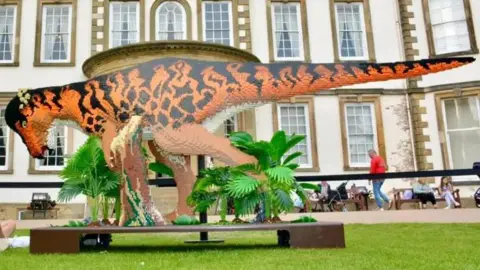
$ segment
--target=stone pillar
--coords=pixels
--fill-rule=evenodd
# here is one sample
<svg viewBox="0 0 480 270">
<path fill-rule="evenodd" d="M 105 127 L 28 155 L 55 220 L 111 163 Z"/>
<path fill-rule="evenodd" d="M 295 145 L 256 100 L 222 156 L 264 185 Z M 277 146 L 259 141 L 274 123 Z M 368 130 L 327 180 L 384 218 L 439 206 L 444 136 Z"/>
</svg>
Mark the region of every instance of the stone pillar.
<svg viewBox="0 0 480 270">
<path fill-rule="evenodd" d="M 422 79 L 420 75 L 419 77 L 407 79 L 408 92 L 410 92 L 409 97 L 411 117 L 411 128 L 413 129 L 414 153 L 416 157 L 417 167 L 418 170 L 429 170 L 433 169 L 433 164 L 430 159 L 432 155 L 432 151 L 429 145 L 430 139 L 428 128 L 427 109 L 424 103 L 425 101 L 425 93 L 416 93 L 412 90 L 418 87 L 418 82 Z M 399 6 L 401 25 L 403 40 L 403 44 L 405 52 L 405 61 L 412 61 L 419 58 L 418 39 L 415 34 L 416 29 L 415 20 L 415 15 L 412 0 L 398 0 Z"/>
<path fill-rule="evenodd" d="M 238 4 L 237 8 L 238 14 L 238 31 L 239 43 L 240 49 L 246 50 L 250 52 L 252 51 L 251 35 L 250 12 L 249 4 L 249 0 L 238 0 Z"/>
<path fill-rule="evenodd" d="M 92 0 L 92 25 L 91 48 L 91 55 L 93 55 L 104 50 L 105 30 L 105 22 L 105 13 L 104 0 Z"/>
<path fill-rule="evenodd" d="M 236 7 L 238 12 L 238 30 L 239 46 L 240 48 L 249 52 L 252 52 L 252 46 L 250 14 L 249 0 L 238 0 L 238 6 Z M 238 130 L 247 132 L 255 138 L 256 136 L 255 109 L 250 109 L 237 115 L 237 120 Z"/>
</svg>

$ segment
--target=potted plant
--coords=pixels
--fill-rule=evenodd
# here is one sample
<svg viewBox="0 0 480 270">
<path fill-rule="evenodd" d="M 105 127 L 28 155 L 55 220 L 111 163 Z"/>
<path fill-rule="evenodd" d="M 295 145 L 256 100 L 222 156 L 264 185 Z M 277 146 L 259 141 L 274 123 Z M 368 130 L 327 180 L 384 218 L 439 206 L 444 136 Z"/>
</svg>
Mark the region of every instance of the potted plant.
<svg viewBox="0 0 480 270">
<path fill-rule="evenodd" d="M 92 202 L 90 209 L 91 218 L 87 218 L 86 226 L 92 227 L 101 226 L 101 222 L 99 219 L 99 209 L 103 201 L 103 212 L 104 224 L 108 221 L 109 203 L 109 199 L 115 199 L 116 222 L 118 222 L 121 212 L 120 205 L 119 188 L 121 177 L 119 174 L 114 172 L 109 169 L 105 160 L 100 141 L 97 137 L 90 136 L 87 140 L 69 160 L 66 166 L 60 173 L 60 177 L 65 181 L 59 193 L 58 198 L 59 202 L 67 202 L 81 194 L 87 196 Z M 81 241 L 83 243 L 85 239 L 95 239 L 99 240 L 98 244 L 103 244 L 112 240 L 110 235 L 99 235 L 84 235 Z M 109 241 L 102 241 L 108 238 Z"/>
</svg>

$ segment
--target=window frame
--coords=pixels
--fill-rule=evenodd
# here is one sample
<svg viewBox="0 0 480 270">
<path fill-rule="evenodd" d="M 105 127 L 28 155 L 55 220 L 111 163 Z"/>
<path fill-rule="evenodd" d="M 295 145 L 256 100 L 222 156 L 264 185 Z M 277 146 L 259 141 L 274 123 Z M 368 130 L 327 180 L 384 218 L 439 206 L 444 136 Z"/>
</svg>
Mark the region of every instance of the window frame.
<svg viewBox="0 0 480 270">
<path fill-rule="evenodd" d="M 233 122 L 233 132 L 237 132 L 239 129 L 238 119 L 237 114 L 236 114 L 231 117 L 230 117 L 223 122 L 224 132 L 224 136 L 228 138 L 231 135 L 227 133 L 227 121 L 229 121 L 229 120 Z"/>
<path fill-rule="evenodd" d="M 282 125 L 281 118 L 282 118 L 281 111 L 282 108 L 301 107 L 303 107 L 305 111 L 305 120 L 306 126 L 305 124 L 306 132 L 306 139 L 305 137 L 307 152 L 307 158 L 308 162 L 306 164 L 302 164 L 298 163 L 300 165 L 299 168 L 309 168 L 313 167 L 313 154 L 311 142 L 311 135 L 309 122 L 309 116 L 308 112 L 309 112 L 308 104 L 304 103 L 300 103 L 288 104 L 284 103 L 282 104 L 276 104 L 278 113 L 277 116 L 277 120 L 279 124 L 279 129 L 277 130 L 281 130 L 280 127 Z"/>
<path fill-rule="evenodd" d="M 446 101 L 452 100 L 456 102 L 457 99 L 476 97 L 476 103 L 477 113 L 480 118 L 480 96 L 459 96 L 461 97 L 456 97 L 446 98 L 442 99 L 441 104 L 443 125 L 445 129 L 444 133 L 446 146 L 447 150 L 448 159 L 449 165 L 448 163 L 449 168 L 455 169 L 454 167 L 452 153 L 450 138 L 450 132 L 453 131 L 453 132 L 458 131 L 480 130 L 480 125 L 478 128 L 462 129 L 458 129 L 454 131 L 452 130 L 448 130 L 447 123 L 447 114 L 445 104 Z M 456 177 L 457 179 L 460 178 L 466 178 L 464 177 Z M 459 169 L 465 169 L 463 168 L 456 168 Z"/>
<path fill-rule="evenodd" d="M 347 120 L 346 105 L 353 103 L 360 103 L 364 104 L 368 103 L 372 105 L 372 124 L 374 124 L 374 146 L 378 154 L 384 158 L 386 163 L 386 168 L 388 168 L 388 160 L 386 154 L 386 148 L 384 132 L 383 117 L 380 96 L 374 95 L 376 96 L 339 96 L 340 126 L 341 131 L 344 171 L 368 171 L 371 163 L 365 164 L 352 164 L 350 161 L 349 141 L 347 127 Z"/>
<path fill-rule="evenodd" d="M 38 67 L 47 66 L 57 66 L 70 67 L 75 66 L 76 56 L 76 36 L 77 14 L 77 0 L 38 0 L 37 5 L 37 22 L 36 26 L 35 49 L 34 66 Z M 44 42 L 45 44 L 44 34 L 45 24 L 44 19 L 46 15 L 44 12 L 44 7 L 48 5 L 70 5 L 69 28 L 70 28 L 69 35 L 68 61 L 66 60 L 59 61 L 53 60 L 49 60 L 45 61 L 44 56 Z"/>
<path fill-rule="evenodd" d="M 308 166 L 302 164 L 295 172 L 306 172 L 315 173 L 320 172 L 317 142 L 315 114 L 314 97 L 310 96 L 299 96 L 289 100 L 281 100 L 277 102 L 272 104 L 273 132 L 279 131 L 281 124 L 281 116 L 280 112 L 282 104 L 288 106 L 302 104 L 306 107 L 305 114 L 306 118 L 307 148 L 310 152 L 310 158 Z"/>
<path fill-rule="evenodd" d="M 351 161 L 350 144 L 350 139 L 351 141 L 348 125 L 349 127 L 348 116 L 348 107 L 353 105 L 356 104 L 368 105 L 370 107 L 371 113 L 371 118 L 373 134 L 373 146 L 375 150 L 375 151 L 379 152 L 378 142 L 377 125 L 375 117 L 375 108 L 373 103 L 369 102 L 364 102 L 354 103 L 350 102 L 344 104 L 345 121 L 345 125 L 347 144 L 348 161 L 348 165 L 351 167 L 360 168 L 365 168 L 370 166 L 370 162 L 360 163 L 355 163 Z M 369 148 L 365 150 L 368 152 Z"/>
<path fill-rule="evenodd" d="M 5 164 L 4 166 L 0 166 L 0 175 L 5 174 L 13 174 L 14 172 L 13 168 L 14 148 L 14 139 L 15 135 L 13 131 L 7 126 L 7 132 L 5 142 L 6 142 L 5 149 Z M 8 101 L 1 98 L 0 101 L 0 110 L 5 110 L 8 103 Z"/>
<path fill-rule="evenodd" d="M 104 6 L 103 31 L 104 35 L 103 42 L 99 45 L 103 45 L 103 50 L 111 49 L 111 25 L 112 15 L 110 11 L 111 3 L 120 2 L 135 2 L 139 4 L 138 12 L 137 17 L 139 16 L 140 19 L 139 24 L 138 33 L 139 31 L 139 41 L 136 43 L 145 42 L 145 0 L 104 0 L 103 8 Z"/>
<path fill-rule="evenodd" d="M 0 67 L 6 67 L 10 66 L 10 67 L 14 66 L 15 67 L 19 66 L 20 44 L 21 17 L 22 11 L 22 0 L 2 0 L 0 6 L 15 6 L 14 30 L 13 34 L 14 40 L 12 43 L 12 61 L 0 61 Z"/>
<path fill-rule="evenodd" d="M 192 40 L 192 21 L 191 8 L 187 0 L 157 0 L 151 5 L 150 18 L 150 40 L 155 41 L 153 40 L 158 40 L 157 37 L 158 22 L 157 17 L 158 11 L 161 5 L 165 3 L 172 2 L 179 4 L 183 9 L 184 14 L 185 30 L 185 40 Z"/>
<path fill-rule="evenodd" d="M 109 12 L 108 23 L 109 27 L 108 32 L 108 49 L 124 46 L 126 46 L 130 44 L 135 44 L 140 42 L 141 40 L 141 32 L 143 31 L 141 25 L 142 23 L 140 17 L 141 9 L 142 7 L 139 1 L 110 1 L 108 2 Z M 136 7 L 136 21 L 137 25 L 136 40 L 134 43 L 130 43 L 126 45 L 122 45 L 113 47 L 112 45 L 113 41 L 113 6 L 117 4 L 123 4 L 125 3 L 135 3 Z"/>
<path fill-rule="evenodd" d="M 281 62 L 296 61 L 311 62 L 310 45 L 309 36 L 308 19 L 306 7 L 306 0 L 267 0 L 267 6 L 266 10 L 268 39 L 269 47 L 269 62 Z M 301 37 L 299 40 L 301 44 L 301 54 L 302 58 L 295 58 L 291 59 L 287 58 L 276 58 L 276 50 L 275 31 L 273 26 L 274 22 L 274 11 L 273 6 L 276 4 L 299 4 L 298 14 L 299 26 L 299 30 Z"/>
<path fill-rule="evenodd" d="M 72 48 L 69 43 L 66 49 L 67 57 L 65 60 L 49 60 L 45 59 L 45 46 L 46 38 L 45 40 L 46 28 L 46 12 L 45 12 L 48 7 L 48 6 L 67 7 L 69 8 L 69 13 L 68 24 L 70 30 L 68 34 L 68 39 L 70 43 L 72 40 L 72 15 L 73 9 L 72 5 L 68 4 L 45 4 L 47 5 L 42 5 L 42 18 L 41 42 L 40 61 L 43 63 L 57 64 L 58 63 L 69 63 L 71 59 L 71 48 Z"/>
<path fill-rule="evenodd" d="M 17 30 L 18 10 L 18 4 L 12 4 L 7 2 L 7 4 L 0 4 L 0 9 L 1 7 L 5 8 L 12 7 L 14 8 L 14 14 L 12 26 L 13 26 L 12 33 L 13 38 L 10 45 L 11 49 L 10 53 L 12 54 L 12 59 L 10 60 L 0 60 L 0 65 L 9 65 L 14 64 L 16 60 L 17 48 L 15 40 L 16 40 L 17 36 Z"/>
<path fill-rule="evenodd" d="M 373 34 L 373 29 L 371 17 L 370 0 L 330 0 L 330 11 L 331 27 L 333 44 L 334 58 L 334 63 L 344 62 L 367 61 L 372 62 L 376 62 L 375 46 Z M 340 3 L 349 4 L 361 4 L 363 12 L 360 14 L 363 19 L 362 25 L 364 30 L 363 33 L 365 39 L 364 46 L 366 51 L 366 55 L 361 58 L 346 58 L 340 56 L 340 46 L 338 29 L 338 25 L 336 5 Z"/>
<path fill-rule="evenodd" d="M 369 58 L 368 44 L 366 30 L 366 24 L 364 14 L 364 8 L 363 3 L 356 2 L 350 3 L 341 2 L 337 2 L 333 5 L 335 5 L 335 23 L 337 40 L 336 44 L 337 46 L 338 54 L 340 61 L 361 61 L 368 60 Z M 363 47 L 361 48 L 363 52 L 364 56 L 346 57 L 341 55 L 341 51 L 340 32 L 340 27 L 338 17 L 337 5 L 356 5 L 359 7 L 359 11 L 361 27 L 362 35 L 361 33 Z"/>
<path fill-rule="evenodd" d="M 272 6 L 270 15 L 272 19 L 271 22 L 273 44 L 273 52 L 275 61 L 303 61 L 305 58 L 305 53 L 303 41 L 302 12 L 301 6 L 300 2 L 290 2 L 282 3 L 278 2 L 274 2 L 270 5 Z M 276 37 L 276 31 L 275 10 L 275 6 L 286 6 L 295 6 L 297 10 L 297 24 L 299 36 L 299 57 L 278 57 L 278 47 Z"/>
<path fill-rule="evenodd" d="M 435 94 L 435 100 L 436 118 L 438 125 L 439 141 L 442 155 L 443 167 L 445 170 L 453 169 L 451 158 L 450 150 L 447 144 L 447 140 L 445 120 L 446 115 L 443 108 L 443 100 L 451 99 L 455 98 L 468 97 L 473 96 L 480 97 L 480 87 L 476 86 L 466 90 L 462 89 L 453 89 L 451 88 L 442 90 L 446 90 Z M 463 182 L 468 183 L 471 181 L 478 181 L 478 178 L 475 176 L 453 176 L 452 179 L 456 182 Z"/>
<path fill-rule="evenodd" d="M 228 4 L 229 16 L 229 27 L 230 29 L 229 34 L 230 44 L 227 46 L 235 46 L 235 43 L 234 32 L 236 32 L 234 28 L 233 21 L 233 3 L 230 1 L 224 0 L 226 1 L 214 1 L 208 0 L 210 1 L 201 1 L 202 9 L 202 16 L 201 14 L 202 20 L 202 41 L 207 43 L 206 38 L 206 30 L 207 32 L 206 25 L 206 21 L 205 4 L 210 3 L 226 3 Z M 221 44 L 216 42 L 211 42 L 215 44 Z"/>
<path fill-rule="evenodd" d="M 230 8 L 231 6 L 230 12 L 231 32 L 233 36 L 232 43 L 232 47 L 240 48 L 239 36 L 238 9 L 238 0 L 196 0 L 197 4 L 197 40 L 201 41 L 205 41 L 205 15 L 203 2 L 230 2 Z M 216 42 L 212 44 L 217 44 Z"/>
<path fill-rule="evenodd" d="M 68 151 L 68 145 L 69 141 L 68 134 L 68 127 L 66 126 L 62 126 L 60 127 L 64 129 L 64 140 L 63 153 L 64 151 L 63 157 L 64 161 L 64 165 L 60 166 L 41 165 L 40 163 L 44 160 L 40 160 L 36 159 L 35 162 L 35 169 L 39 171 L 61 171 L 65 166 L 67 161 Z M 55 158 L 59 157 L 55 154 Z"/>
<path fill-rule="evenodd" d="M 29 165 L 28 174 L 33 175 L 58 175 L 67 163 L 70 156 L 73 151 L 74 139 L 73 128 L 67 126 L 63 126 L 65 129 L 65 133 L 64 150 L 63 148 L 64 153 L 64 157 L 65 161 L 63 166 L 43 166 L 39 164 L 39 160 L 30 157 Z"/>
<path fill-rule="evenodd" d="M 455 56 L 467 55 L 478 54 L 479 50 L 476 39 L 474 24 L 473 22 L 471 6 L 469 0 L 463 0 L 464 5 L 465 19 L 467 25 L 467 29 L 469 33 L 470 43 L 470 50 L 465 51 L 453 52 L 441 54 L 437 54 L 435 47 L 433 32 L 433 29 L 431 21 L 431 14 L 429 4 L 429 0 L 422 0 L 423 9 L 424 13 L 424 20 L 427 37 L 428 48 L 429 52 L 429 56 L 432 58 L 439 58 Z"/>
</svg>

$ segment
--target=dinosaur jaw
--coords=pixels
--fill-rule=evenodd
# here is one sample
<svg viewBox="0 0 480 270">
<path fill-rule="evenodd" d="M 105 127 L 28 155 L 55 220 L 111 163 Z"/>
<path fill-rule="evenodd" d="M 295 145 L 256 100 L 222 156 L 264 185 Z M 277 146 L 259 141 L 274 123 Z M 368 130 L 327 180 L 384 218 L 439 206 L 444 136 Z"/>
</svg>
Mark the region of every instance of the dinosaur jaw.
<svg viewBox="0 0 480 270">
<path fill-rule="evenodd" d="M 256 102 L 254 103 L 246 103 L 239 105 L 234 106 L 230 106 L 223 110 L 217 113 L 212 117 L 208 118 L 202 122 L 202 126 L 208 130 L 209 132 L 213 133 L 228 119 L 237 114 L 250 109 L 262 106 L 263 105 L 268 104 L 264 102 Z"/>
</svg>

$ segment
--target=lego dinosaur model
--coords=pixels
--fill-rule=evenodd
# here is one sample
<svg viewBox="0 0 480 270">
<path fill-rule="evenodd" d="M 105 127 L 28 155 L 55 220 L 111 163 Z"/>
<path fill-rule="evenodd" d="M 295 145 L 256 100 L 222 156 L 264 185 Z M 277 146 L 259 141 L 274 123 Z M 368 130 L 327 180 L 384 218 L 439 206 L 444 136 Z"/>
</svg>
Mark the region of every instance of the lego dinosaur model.
<svg viewBox="0 0 480 270">
<path fill-rule="evenodd" d="M 123 128 L 150 127 L 155 139 L 148 144 L 157 159 L 172 167 L 179 194 L 177 209 L 169 216 L 170 221 L 178 214 L 192 214 L 186 203 L 186 198 L 191 191 L 195 177 L 189 166 L 189 155 L 208 155 L 228 165 L 236 165 L 256 162 L 255 158 L 243 153 L 231 145 L 228 139 L 217 137 L 211 133 L 230 116 L 247 109 L 298 95 L 313 94 L 319 91 L 362 83 L 414 77 L 456 68 L 474 62 L 474 58 L 466 57 L 461 58 L 437 59 L 392 63 L 355 63 L 333 64 L 281 63 L 264 64 L 200 61 L 191 59 L 169 58 L 158 59 L 85 81 L 56 87 L 47 87 L 22 91 L 10 101 L 6 109 L 6 122 L 22 139 L 33 158 L 43 158 L 48 150 L 47 139 L 49 129 L 56 120 L 71 121 L 85 133 L 100 136 L 107 161 L 111 161 L 112 168 L 119 169 L 124 162 L 116 156 L 112 141 Z M 138 192 L 135 202 L 151 204 L 151 200 Z M 142 122 L 129 123 L 133 116 L 141 116 Z M 147 209 L 141 214 L 153 214 Z"/>
</svg>

